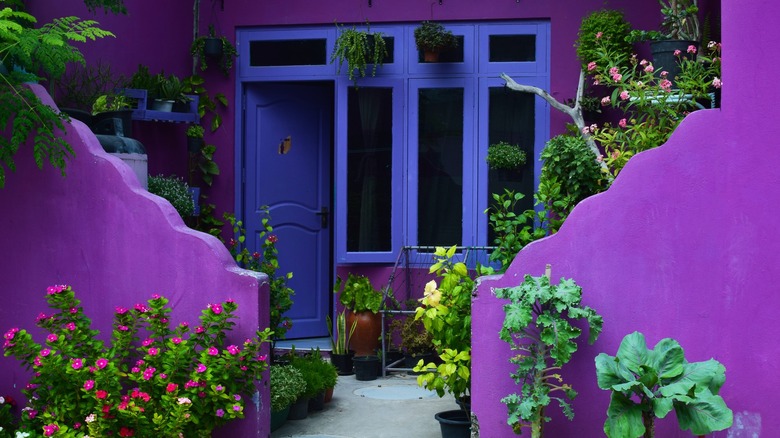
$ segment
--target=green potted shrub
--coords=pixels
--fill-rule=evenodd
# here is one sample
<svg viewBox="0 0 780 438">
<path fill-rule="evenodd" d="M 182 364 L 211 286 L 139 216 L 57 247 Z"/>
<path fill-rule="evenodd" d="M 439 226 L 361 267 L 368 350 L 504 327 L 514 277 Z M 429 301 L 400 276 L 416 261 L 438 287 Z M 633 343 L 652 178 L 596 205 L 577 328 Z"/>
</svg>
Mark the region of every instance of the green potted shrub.
<svg viewBox="0 0 780 438">
<path fill-rule="evenodd" d="M 486 158 L 489 168 L 497 171 L 502 178 L 506 179 L 510 179 L 519 175 L 523 167 L 527 161 L 527 153 L 518 145 L 500 141 L 500 142 L 489 145 Z"/>
<path fill-rule="evenodd" d="M 200 124 L 196 124 L 187 128 L 186 133 L 185 131 L 188 141 L 188 151 L 192 153 L 198 153 L 203 146 L 205 129 Z"/>
<path fill-rule="evenodd" d="M 423 21 L 414 31 L 415 42 L 418 50 L 423 53 L 423 58 L 425 62 L 438 62 L 440 51 L 457 46 L 457 40 L 453 33 L 445 28 L 439 23 L 428 21 Z"/>
<path fill-rule="evenodd" d="M 733 413 L 718 393 L 725 381 L 725 367 L 715 359 L 699 362 L 688 362 L 679 343 L 671 338 L 665 338 L 658 342 L 653 349 L 648 349 L 644 335 L 637 331 L 624 337 L 614 357 L 601 352 L 595 359 L 598 387 L 612 392 L 611 402 L 608 408 L 604 431 L 609 438 L 651 438 L 655 436 L 654 424 L 655 418 L 663 418 L 674 409 L 680 429 L 689 430 L 693 435 L 702 436 L 731 427 L 733 420 Z"/>
<path fill-rule="evenodd" d="M 132 137 L 132 107 L 133 101 L 120 92 L 110 92 L 97 97 L 93 103 L 92 108 L 92 122 L 90 127 L 95 134 L 108 135 L 115 135 L 127 137 Z"/>
<path fill-rule="evenodd" d="M 270 367 L 270 392 L 271 414 L 271 431 L 278 429 L 287 419 L 291 405 L 302 395 L 306 388 L 306 383 L 300 371 L 295 367 L 288 365 L 280 365 L 272 364 Z"/>
<path fill-rule="evenodd" d="M 357 82 L 357 76 L 365 77 L 368 64 L 372 64 L 371 75 L 375 77 L 378 67 L 382 65 L 387 54 L 386 43 L 382 33 L 359 30 L 355 27 L 346 28 L 337 24 L 338 36 L 335 42 L 334 49 L 331 55 L 330 63 L 336 63 L 338 73 L 346 60 L 349 79 Z"/>
<path fill-rule="evenodd" d="M 292 406 L 289 415 L 288 419 L 302 419 L 308 416 L 310 402 L 314 399 L 313 406 L 325 401 L 324 400 L 324 393 L 329 379 L 324 371 L 323 360 L 318 349 L 311 352 L 301 356 L 294 351 L 289 354 L 290 365 L 296 368 L 301 374 L 306 384 L 306 389 Z"/>
<path fill-rule="evenodd" d="M 160 175 L 156 176 L 150 176 L 148 180 L 148 191 L 169 201 L 179 214 L 183 220 L 192 215 L 194 211 L 194 203 L 187 185 L 181 178 L 172 175 L 168 177 Z"/>
<path fill-rule="evenodd" d="M 412 368 L 421 360 L 430 361 L 434 350 L 431 335 L 425 328 L 422 320 L 414 318 L 414 316 L 408 316 L 402 319 L 395 319 L 390 325 L 390 331 L 396 333 L 400 336 L 400 349 L 404 356 L 404 366 L 408 368 Z"/>
<path fill-rule="evenodd" d="M 222 72 L 227 76 L 232 68 L 234 59 L 237 55 L 237 51 L 234 45 L 224 36 L 217 36 L 214 26 L 210 24 L 208 34 L 195 38 L 191 46 L 191 54 L 198 59 L 201 70 L 204 71 L 208 68 L 209 59 L 217 61 Z"/>
<path fill-rule="evenodd" d="M 616 59 L 620 60 L 619 66 L 626 66 L 632 50 L 632 44 L 626 40 L 632 30 L 622 11 L 610 9 L 600 9 L 592 13 L 582 19 L 575 43 L 576 53 L 584 72 L 589 72 L 588 65 L 599 57 L 600 52 L 605 51 L 614 54 Z"/>
<path fill-rule="evenodd" d="M 371 282 L 367 277 L 350 273 L 346 281 L 338 277 L 334 289 L 334 293 L 338 293 L 341 304 L 348 310 L 346 323 L 347 327 L 356 324 L 355 332 L 350 338 L 350 346 L 355 352 L 355 357 L 364 356 L 374 356 L 379 346 L 381 333 L 381 316 L 379 312 L 383 299 L 383 294 L 372 286 Z"/>
<path fill-rule="evenodd" d="M 175 103 L 187 103 L 190 99 L 184 93 L 187 85 L 175 75 L 170 75 L 166 77 L 163 73 L 157 74 L 157 86 L 154 95 L 155 95 L 153 109 L 158 111 L 171 112 Z"/>
</svg>

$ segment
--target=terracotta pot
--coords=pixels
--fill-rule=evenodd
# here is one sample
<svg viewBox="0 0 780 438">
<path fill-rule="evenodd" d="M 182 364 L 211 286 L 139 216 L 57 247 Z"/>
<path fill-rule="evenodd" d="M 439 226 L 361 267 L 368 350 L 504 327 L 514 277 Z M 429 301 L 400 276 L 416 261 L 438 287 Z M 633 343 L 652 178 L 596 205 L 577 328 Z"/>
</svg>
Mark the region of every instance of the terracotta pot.
<svg viewBox="0 0 780 438">
<path fill-rule="evenodd" d="M 430 51 L 426 50 L 425 52 L 424 50 L 423 56 L 424 62 L 429 63 L 435 63 L 439 62 L 439 52 L 437 51 Z"/>
<path fill-rule="evenodd" d="M 354 351 L 355 356 L 370 356 L 375 355 L 380 344 L 381 328 L 381 314 L 368 311 L 355 314 L 350 311 L 347 315 L 347 327 L 352 327 L 353 321 L 357 320 L 357 325 L 355 331 L 349 341 L 349 348 Z"/>
<path fill-rule="evenodd" d="M 333 387 L 326 389 L 324 395 L 324 403 L 328 403 L 332 400 L 334 389 Z"/>
</svg>

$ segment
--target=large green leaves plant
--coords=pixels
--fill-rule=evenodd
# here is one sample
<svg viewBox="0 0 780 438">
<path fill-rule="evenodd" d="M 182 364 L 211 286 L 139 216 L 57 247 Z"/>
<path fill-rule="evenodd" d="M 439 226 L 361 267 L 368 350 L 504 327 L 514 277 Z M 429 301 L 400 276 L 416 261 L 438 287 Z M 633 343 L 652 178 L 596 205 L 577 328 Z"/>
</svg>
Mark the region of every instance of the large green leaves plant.
<svg viewBox="0 0 780 438">
<path fill-rule="evenodd" d="M 592 308 L 581 306 L 582 290 L 572 279 L 562 279 L 558 285 L 551 285 L 548 276 L 534 277 L 527 275 L 519 286 L 495 290 L 496 297 L 511 300 L 504 307 L 505 317 L 499 337 L 510 345 L 512 350 L 520 352 L 509 360 L 518 367 L 512 375 L 515 382 L 522 385 L 521 393 L 510 394 L 501 400 L 508 408 L 508 424 L 512 425 L 515 432 L 520 433 L 523 427 L 530 427 L 533 438 L 541 437 L 544 423 L 551 420 L 543 412 L 552 400 L 556 400 L 568 419 L 572 419 L 574 414 L 572 408 L 564 398 L 573 399 L 577 394 L 570 385 L 564 383 L 560 373 L 561 367 L 569 361 L 578 348 L 575 341 L 583 332 L 571 323 L 582 319 L 589 327 L 589 344 L 594 343 L 602 330 L 603 320 Z"/>
<path fill-rule="evenodd" d="M 695 435 L 703 435 L 730 427 L 733 421 L 733 414 L 718 393 L 725 380 L 725 367 L 716 360 L 690 363 L 685 360 L 684 351 L 677 341 L 669 338 L 662 339 L 652 350 L 647 348 L 644 335 L 636 331 L 626 336 L 621 343 L 616 358 L 601 352 L 595 360 L 599 388 L 613 391 L 604 430 L 607 436 L 617 438 L 654 437 L 654 418 L 663 418 L 674 408 L 681 430 L 689 430 Z"/>
</svg>

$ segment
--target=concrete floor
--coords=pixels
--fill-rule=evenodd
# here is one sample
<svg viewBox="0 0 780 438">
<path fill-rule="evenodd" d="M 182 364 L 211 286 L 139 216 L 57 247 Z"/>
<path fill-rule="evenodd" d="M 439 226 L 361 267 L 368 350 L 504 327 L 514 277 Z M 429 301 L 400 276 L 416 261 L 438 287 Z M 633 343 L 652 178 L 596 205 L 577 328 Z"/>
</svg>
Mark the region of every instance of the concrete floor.
<svg viewBox="0 0 780 438">
<path fill-rule="evenodd" d="M 371 381 L 357 381 L 354 376 L 340 376 L 331 401 L 325 404 L 324 411 L 309 413 L 307 418 L 300 420 L 289 420 L 280 428 L 272 433 L 272 438 L 412 438 L 441 438 L 439 422 L 433 418 L 437 412 L 459 409 L 451 395 L 439 398 L 436 393 L 419 388 L 416 383 L 416 376 L 411 376 L 404 373 L 397 373 Z"/>
</svg>

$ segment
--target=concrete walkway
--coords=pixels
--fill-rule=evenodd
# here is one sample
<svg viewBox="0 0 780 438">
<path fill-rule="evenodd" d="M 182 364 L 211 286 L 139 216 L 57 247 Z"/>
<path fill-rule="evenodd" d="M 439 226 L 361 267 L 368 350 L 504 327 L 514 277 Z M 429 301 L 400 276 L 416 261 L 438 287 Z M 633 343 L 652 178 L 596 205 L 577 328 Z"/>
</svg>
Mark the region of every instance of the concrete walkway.
<svg viewBox="0 0 780 438">
<path fill-rule="evenodd" d="M 289 420 L 280 428 L 271 434 L 272 438 L 294 437 L 292 438 L 441 438 L 439 422 L 433 418 L 437 412 L 459 409 L 451 395 L 440 398 L 435 393 L 418 387 L 416 383 L 416 377 L 401 373 L 394 374 L 371 381 L 357 381 L 354 376 L 340 376 L 331 401 L 326 403 L 323 411 L 310 413 L 307 418 L 300 420 Z"/>
</svg>

